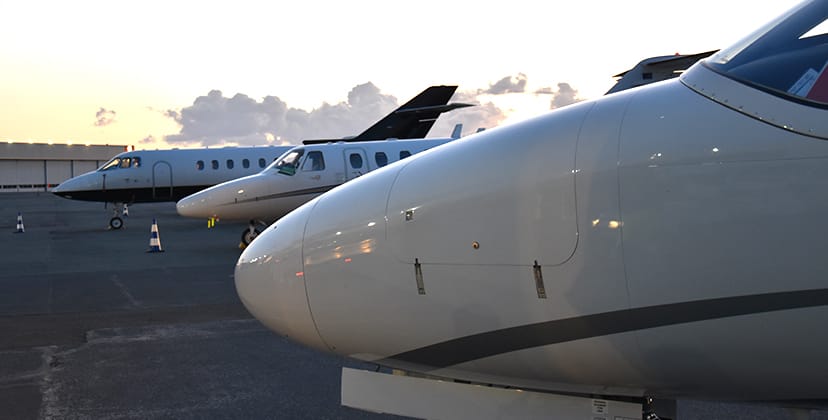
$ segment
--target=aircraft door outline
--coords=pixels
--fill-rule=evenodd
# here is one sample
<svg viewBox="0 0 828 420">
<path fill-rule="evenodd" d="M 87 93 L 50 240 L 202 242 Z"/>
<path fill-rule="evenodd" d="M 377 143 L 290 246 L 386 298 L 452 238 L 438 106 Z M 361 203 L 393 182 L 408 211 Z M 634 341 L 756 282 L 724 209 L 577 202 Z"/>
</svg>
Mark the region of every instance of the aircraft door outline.
<svg viewBox="0 0 828 420">
<path fill-rule="evenodd" d="M 165 198 L 173 197 L 173 177 L 171 165 L 165 161 L 158 161 L 153 164 L 152 171 L 152 199 Z M 169 178 L 168 183 L 164 176 L 165 169 L 162 167 L 165 166 Z"/>
<path fill-rule="evenodd" d="M 367 156 L 365 150 L 360 148 L 348 148 L 344 150 L 344 157 L 346 173 L 346 180 L 354 179 L 370 171 Z"/>
<path fill-rule="evenodd" d="M 301 171 L 305 179 L 310 183 L 317 184 L 321 182 L 322 176 L 326 170 L 324 155 L 321 151 L 315 150 L 310 150 L 303 159 L 301 165 Z"/>
</svg>

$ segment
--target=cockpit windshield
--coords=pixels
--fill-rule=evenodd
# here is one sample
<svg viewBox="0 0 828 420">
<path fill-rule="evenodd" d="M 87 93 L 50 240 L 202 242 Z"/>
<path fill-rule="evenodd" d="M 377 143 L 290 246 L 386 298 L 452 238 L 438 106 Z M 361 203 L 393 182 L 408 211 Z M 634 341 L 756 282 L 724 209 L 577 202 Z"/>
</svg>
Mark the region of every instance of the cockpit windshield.
<svg viewBox="0 0 828 420">
<path fill-rule="evenodd" d="M 122 168 L 120 169 L 135 168 L 140 167 L 140 157 L 116 157 L 112 159 L 98 169 L 98 171 L 105 171 L 117 169 Z"/>
<path fill-rule="evenodd" d="M 705 62 L 706 66 L 728 77 L 763 90 L 773 94 L 811 105 L 825 107 L 828 103 L 828 24 L 828 0 L 810 0 L 802 3 L 734 45 L 717 53 Z"/>
<path fill-rule="evenodd" d="M 304 149 L 291 149 L 268 166 L 263 172 L 272 173 L 278 173 L 290 176 L 295 174 L 302 156 L 304 153 Z"/>
</svg>

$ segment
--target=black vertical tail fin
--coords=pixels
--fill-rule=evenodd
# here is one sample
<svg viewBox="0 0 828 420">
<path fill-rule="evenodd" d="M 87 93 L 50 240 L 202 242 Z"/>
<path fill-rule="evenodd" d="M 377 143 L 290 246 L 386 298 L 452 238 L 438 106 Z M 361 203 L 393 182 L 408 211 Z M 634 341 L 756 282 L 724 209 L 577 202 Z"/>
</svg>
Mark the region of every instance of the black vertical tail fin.
<svg viewBox="0 0 828 420">
<path fill-rule="evenodd" d="M 414 138 L 424 138 L 427 134 L 441 113 L 465 106 L 471 106 L 464 104 L 448 104 L 449 100 L 456 90 L 458 86 L 431 86 L 364 131 L 350 141 L 383 140 L 389 138 L 407 139 Z"/>
<path fill-rule="evenodd" d="M 337 140 L 304 140 L 302 144 L 315 144 L 333 141 L 344 141 L 349 142 L 362 141 L 383 140 L 391 138 L 402 139 L 408 139 L 425 138 L 440 114 L 455 109 L 470 106 L 470 104 L 456 103 L 448 103 L 458 86 L 446 86 L 442 85 L 429 87 L 418 95 L 401 106 L 355 137 Z"/>
</svg>

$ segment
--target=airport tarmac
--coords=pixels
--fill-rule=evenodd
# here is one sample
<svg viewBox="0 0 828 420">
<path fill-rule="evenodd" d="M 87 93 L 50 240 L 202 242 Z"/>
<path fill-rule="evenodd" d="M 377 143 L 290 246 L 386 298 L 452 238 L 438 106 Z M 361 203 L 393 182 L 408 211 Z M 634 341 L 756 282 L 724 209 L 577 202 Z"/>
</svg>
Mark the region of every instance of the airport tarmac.
<svg viewBox="0 0 828 420">
<path fill-rule="evenodd" d="M 276 336 L 251 317 L 237 298 L 233 281 L 234 266 L 240 252 L 237 247 L 244 224 L 223 222 L 208 231 L 205 221 L 178 217 L 173 203 L 132 205 L 123 230 L 107 230 L 111 209 L 105 210 L 103 204 L 71 201 L 45 193 L 0 193 L 0 258 L 0 419 L 111 418 L 392 418 L 340 406 L 340 368 L 344 366 L 370 369 L 374 366 L 311 350 Z M 744 404 L 679 401 L 677 407 L 681 419 L 793 419 L 791 414 L 778 408 Z M 163 253 L 148 253 L 152 218 L 157 218 Z M 26 233 L 15 234 L 17 212 L 22 213 Z M 812 419 L 828 419 L 823 411 L 810 413 Z"/>
<path fill-rule="evenodd" d="M 232 276 L 240 251 L 237 246 L 243 225 L 222 223 L 208 231 L 205 221 L 178 217 L 174 203 L 132 205 L 123 230 L 107 230 L 111 210 L 105 210 L 103 204 L 71 201 L 45 193 L 0 194 L 0 232 L 6 232 L 0 250 L 0 419 L 102 418 L 351 418 L 382 417 L 340 406 L 340 370 L 343 365 L 360 367 L 364 365 L 295 345 L 265 329 L 249 315 L 237 297 Z M 152 218 L 157 218 L 163 253 L 148 253 Z M 15 234 L 17 213 L 22 212 L 25 233 Z"/>
</svg>

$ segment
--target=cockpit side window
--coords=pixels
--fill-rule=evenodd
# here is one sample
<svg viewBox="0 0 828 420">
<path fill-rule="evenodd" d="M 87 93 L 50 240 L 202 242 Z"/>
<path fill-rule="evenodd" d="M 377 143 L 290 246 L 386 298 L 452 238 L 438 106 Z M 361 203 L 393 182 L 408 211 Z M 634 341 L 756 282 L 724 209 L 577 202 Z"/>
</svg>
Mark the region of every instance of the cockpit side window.
<svg viewBox="0 0 828 420">
<path fill-rule="evenodd" d="M 116 166 L 123 169 L 134 168 L 140 167 L 140 157 L 124 157 L 120 159 L 120 163 Z"/>
<path fill-rule="evenodd" d="M 828 106 L 828 25 L 828 2 L 817 0 L 803 3 L 793 9 L 733 46 L 721 51 L 706 61 L 705 65 L 726 76 L 776 95 L 807 104 L 823 107 Z"/>
<path fill-rule="evenodd" d="M 323 154 L 321 151 L 310 151 L 307 155 L 302 166 L 302 171 L 321 171 L 325 169 L 325 166 Z"/>
<path fill-rule="evenodd" d="M 277 173 L 290 176 L 294 175 L 300 162 L 301 158 L 304 153 L 304 149 L 292 149 L 285 153 L 271 164 L 266 170 L 272 173 Z"/>
<path fill-rule="evenodd" d="M 116 169 L 120 166 L 121 162 L 121 159 L 116 157 L 111 160 L 102 166 L 99 170 L 100 171 L 104 171 Z"/>
</svg>

